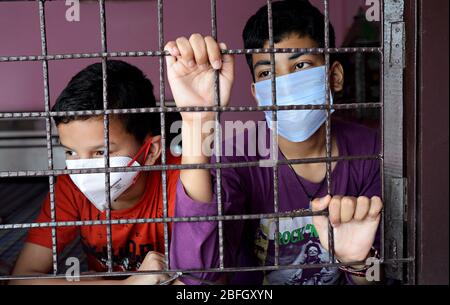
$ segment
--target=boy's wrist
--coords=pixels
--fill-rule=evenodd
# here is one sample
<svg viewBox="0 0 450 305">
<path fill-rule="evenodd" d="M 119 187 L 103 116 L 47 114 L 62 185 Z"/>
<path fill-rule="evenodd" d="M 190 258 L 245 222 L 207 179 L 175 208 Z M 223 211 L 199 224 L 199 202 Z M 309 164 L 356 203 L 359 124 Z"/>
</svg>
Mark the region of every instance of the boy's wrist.
<svg viewBox="0 0 450 305">
<path fill-rule="evenodd" d="M 379 254 L 375 247 L 372 247 L 371 249 L 364 259 L 339 259 L 338 257 L 338 262 L 341 263 L 349 263 L 353 262 L 362 261 L 366 262 L 370 258 L 375 258 L 379 259 Z M 341 270 L 349 272 L 356 271 L 356 272 L 360 271 L 364 271 L 370 267 L 371 266 L 366 263 L 362 265 L 354 265 L 346 267 L 340 267 Z"/>
<path fill-rule="evenodd" d="M 208 124 L 215 121 L 215 112 L 199 112 L 195 113 L 190 113 L 187 115 L 183 115 L 183 113 L 181 113 L 182 120 L 183 122 L 183 126 L 185 125 L 192 128 L 192 127 L 197 126 L 202 126 L 206 124 Z"/>
<path fill-rule="evenodd" d="M 214 120 L 207 119 L 203 117 L 202 118 L 198 118 L 192 121 L 183 121 L 182 130 L 182 164 L 201 164 L 208 163 L 213 152 L 212 145 L 215 140 L 214 136 L 215 130 L 215 124 Z"/>
</svg>

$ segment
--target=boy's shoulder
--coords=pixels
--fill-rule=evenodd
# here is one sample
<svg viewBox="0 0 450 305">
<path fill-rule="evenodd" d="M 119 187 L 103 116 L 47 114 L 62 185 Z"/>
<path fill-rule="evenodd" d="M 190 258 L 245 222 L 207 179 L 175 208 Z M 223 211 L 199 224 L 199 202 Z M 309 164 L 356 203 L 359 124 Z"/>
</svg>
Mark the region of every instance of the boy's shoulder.
<svg viewBox="0 0 450 305">
<path fill-rule="evenodd" d="M 339 119 L 334 119 L 332 122 L 332 133 L 336 133 L 340 148 L 344 148 L 344 152 L 348 155 L 373 155 L 380 154 L 380 133 L 378 129 L 370 127 L 357 123 L 346 121 Z"/>
</svg>

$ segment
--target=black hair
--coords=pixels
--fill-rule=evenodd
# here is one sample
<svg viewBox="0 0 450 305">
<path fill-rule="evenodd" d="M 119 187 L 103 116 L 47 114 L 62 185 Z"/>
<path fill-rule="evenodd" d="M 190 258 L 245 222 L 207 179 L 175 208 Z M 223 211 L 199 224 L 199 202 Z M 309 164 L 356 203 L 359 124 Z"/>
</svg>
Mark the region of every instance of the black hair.
<svg viewBox="0 0 450 305">
<path fill-rule="evenodd" d="M 322 251 L 319 245 L 315 243 L 310 243 L 312 244 L 308 244 L 305 249 L 305 253 L 309 253 L 308 252 L 311 247 L 315 247 L 318 251 L 318 254 L 321 254 L 322 252 Z"/>
<path fill-rule="evenodd" d="M 128 63 L 118 60 L 107 60 L 107 82 L 108 104 L 108 109 L 122 109 L 156 107 L 156 102 L 151 81 L 146 77 L 140 69 Z M 75 75 L 57 99 L 52 111 L 56 112 L 65 111 L 103 110 L 103 88 L 102 63 L 96 63 L 87 67 Z M 150 134 L 154 136 L 160 134 L 160 117 L 159 113 L 143 113 L 139 114 L 121 114 L 115 115 L 122 123 L 127 132 L 133 135 L 140 143 L 144 142 L 146 136 Z M 86 120 L 93 117 L 83 115 L 81 116 L 68 116 L 54 117 L 55 125 L 66 124 L 75 120 Z"/>
<path fill-rule="evenodd" d="M 314 6 L 307 0 L 286 0 L 272 3 L 273 29 L 274 43 L 278 43 L 291 34 L 296 34 L 302 37 L 309 37 L 318 43 L 319 48 L 325 47 L 325 18 L 318 8 Z M 242 35 L 245 49 L 254 49 L 263 48 L 264 44 L 269 40 L 268 11 L 267 4 L 256 12 L 247 22 Z M 332 25 L 330 23 L 329 28 L 329 48 L 335 48 L 335 33 Z M 246 59 L 252 74 L 254 78 L 252 54 L 246 54 Z"/>
</svg>

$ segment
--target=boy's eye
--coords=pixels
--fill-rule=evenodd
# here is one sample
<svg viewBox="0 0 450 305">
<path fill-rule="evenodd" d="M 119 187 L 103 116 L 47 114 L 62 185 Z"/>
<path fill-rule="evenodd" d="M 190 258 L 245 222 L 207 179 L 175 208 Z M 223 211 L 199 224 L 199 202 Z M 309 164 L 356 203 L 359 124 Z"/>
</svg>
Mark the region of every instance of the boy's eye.
<svg viewBox="0 0 450 305">
<path fill-rule="evenodd" d="M 65 155 L 68 157 L 71 157 L 76 156 L 76 153 L 72 151 L 67 151 L 69 150 L 65 151 Z"/>
<path fill-rule="evenodd" d="M 102 149 L 101 151 L 97 151 L 95 152 L 95 156 L 104 156 L 104 152 Z"/>
<path fill-rule="evenodd" d="M 301 70 L 307 68 L 311 66 L 312 65 L 306 62 L 300 62 L 296 64 L 295 69 L 297 70 Z"/>
<path fill-rule="evenodd" d="M 271 71 L 263 71 L 258 74 L 258 78 L 261 79 L 270 77 L 271 73 Z"/>
</svg>

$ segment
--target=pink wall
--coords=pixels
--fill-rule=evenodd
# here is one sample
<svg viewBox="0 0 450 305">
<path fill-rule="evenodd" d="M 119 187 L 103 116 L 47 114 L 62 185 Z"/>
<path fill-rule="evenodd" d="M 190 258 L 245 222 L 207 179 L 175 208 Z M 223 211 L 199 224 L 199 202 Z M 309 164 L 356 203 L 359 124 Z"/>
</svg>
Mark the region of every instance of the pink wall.
<svg viewBox="0 0 450 305">
<path fill-rule="evenodd" d="M 156 1 L 123 1 L 107 2 L 107 30 L 109 51 L 132 51 L 156 49 L 158 40 L 157 33 L 157 24 Z M 98 4 L 94 2 L 83 2 L 81 6 L 81 21 L 69 23 L 65 19 L 65 1 L 46 2 L 47 14 L 47 24 L 48 54 L 58 54 L 100 51 L 100 38 Z M 39 17 L 36 2 L 0 2 L 0 56 L 25 55 L 40 55 Z M 42 66 L 40 62 L 16 62 L 14 63 L 0 63 L 0 111 L 38 111 L 43 110 Z M 165 40 L 170 40 L 182 35 L 188 36 L 195 31 L 206 35 L 210 33 L 210 15 L 209 0 L 166 0 L 164 10 Z M 267 0 L 218 0 L 218 12 L 219 39 L 226 42 L 230 48 L 242 48 L 241 31 L 247 19 L 256 9 L 265 4 Z M 77 60 L 49 61 L 49 68 L 51 101 L 54 102 L 58 95 L 73 75 L 87 65 L 98 60 Z M 366 1 L 360 0 L 330 1 L 331 19 L 337 31 L 337 44 L 341 44 L 357 10 Z M 232 105 L 253 105 L 249 88 L 251 80 L 243 55 L 237 58 L 237 77 L 232 99 Z M 158 58 L 129 58 L 128 61 L 143 69 L 155 85 L 155 95 L 159 97 L 159 73 Z M 236 118 L 257 118 L 261 114 L 226 114 Z M 321 8 L 321 0 L 311 0 Z M 166 96 L 170 99 L 170 90 L 167 89 Z"/>
</svg>

